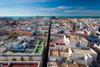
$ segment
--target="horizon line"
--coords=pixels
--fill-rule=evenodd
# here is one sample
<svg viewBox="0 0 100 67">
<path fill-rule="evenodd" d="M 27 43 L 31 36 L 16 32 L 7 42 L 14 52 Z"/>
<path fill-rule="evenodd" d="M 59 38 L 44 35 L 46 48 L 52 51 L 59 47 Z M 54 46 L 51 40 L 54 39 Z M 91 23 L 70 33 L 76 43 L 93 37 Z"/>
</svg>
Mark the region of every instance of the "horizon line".
<svg viewBox="0 0 100 67">
<path fill-rule="evenodd" d="M 0 17 L 5 17 L 5 16 L 0 16 Z M 39 16 L 39 15 L 35 15 L 35 16 Z M 96 15 L 93 15 L 96 16 Z M 31 16 L 31 15 L 30 15 Z M 74 16 L 74 15 L 73 15 Z M 79 15 L 78 16 L 79 16 Z M 89 15 L 88 15 L 89 16 Z M 98 16 L 98 15 L 97 15 Z M 6 17 L 7 17 L 7 16 Z M 9 16 L 8 16 L 9 17 Z"/>
</svg>

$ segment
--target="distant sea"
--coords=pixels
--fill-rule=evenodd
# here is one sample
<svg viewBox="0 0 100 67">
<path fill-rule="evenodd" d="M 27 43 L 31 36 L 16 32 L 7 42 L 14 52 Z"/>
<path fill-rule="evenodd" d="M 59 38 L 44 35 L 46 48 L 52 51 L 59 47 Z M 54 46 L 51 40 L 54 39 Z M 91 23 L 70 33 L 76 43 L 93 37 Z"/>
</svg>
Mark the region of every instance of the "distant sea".
<svg viewBox="0 0 100 67">
<path fill-rule="evenodd" d="M 61 18 L 100 18 L 100 16 L 56 16 L 54 17 Z M 36 16 L 0 16 L 0 18 L 11 18 L 16 20 L 20 18 L 22 19 L 29 18 L 36 18 Z M 52 16 L 38 16 L 41 17 L 45 17 L 50 18 Z"/>
</svg>

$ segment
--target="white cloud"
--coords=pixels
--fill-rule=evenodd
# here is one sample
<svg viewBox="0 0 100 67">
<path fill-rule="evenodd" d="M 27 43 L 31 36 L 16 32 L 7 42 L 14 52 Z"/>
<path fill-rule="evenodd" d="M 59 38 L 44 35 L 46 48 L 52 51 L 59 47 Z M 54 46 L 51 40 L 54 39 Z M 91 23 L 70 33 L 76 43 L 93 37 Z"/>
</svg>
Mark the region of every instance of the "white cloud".
<svg viewBox="0 0 100 67">
<path fill-rule="evenodd" d="M 69 9 L 73 7 L 71 7 L 59 6 L 58 7 L 50 8 L 39 8 L 35 10 L 47 11 L 60 11 L 62 9 Z"/>
<path fill-rule="evenodd" d="M 59 9 L 68 9 L 72 8 L 72 7 L 60 6 L 56 7 Z"/>
<path fill-rule="evenodd" d="M 100 10 L 65 10 L 62 12 L 75 12 L 86 13 L 90 13 L 88 12 L 95 13 L 100 13 Z"/>
<path fill-rule="evenodd" d="M 55 8 L 40 8 L 35 10 L 47 11 L 57 11 L 57 9 Z"/>
</svg>

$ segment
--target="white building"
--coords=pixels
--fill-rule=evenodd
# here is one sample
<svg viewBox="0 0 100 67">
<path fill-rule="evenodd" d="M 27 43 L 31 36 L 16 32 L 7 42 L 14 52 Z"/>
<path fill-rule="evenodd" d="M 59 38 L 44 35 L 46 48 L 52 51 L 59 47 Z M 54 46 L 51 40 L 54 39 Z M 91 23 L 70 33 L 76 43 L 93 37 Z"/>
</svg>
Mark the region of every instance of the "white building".
<svg viewBox="0 0 100 67">
<path fill-rule="evenodd" d="M 75 63 L 80 64 L 91 65 L 92 61 L 96 61 L 97 55 L 98 55 L 94 50 L 90 48 L 86 49 L 82 49 L 78 48 L 77 49 L 75 48 L 71 49 L 70 47 L 69 50 L 69 56 L 70 54 L 72 61 L 73 59 Z"/>
<path fill-rule="evenodd" d="M 70 47 L 74 48 L 78 47 L 83 48 L 87 48 L 88 44 L 88 42 L 85 38 L 81 37 L 80 38 L 74 35 L 70 35 L 70 37 L 66 37 L 64 34 L 64 43 Z"/>
<path fill-rule="evenodd" d="M 85 38 L 81 37 L 80 40 L 80 47 L 83 47 L 84 48 L 88 46 L 88 42 Z"/>
</svg>

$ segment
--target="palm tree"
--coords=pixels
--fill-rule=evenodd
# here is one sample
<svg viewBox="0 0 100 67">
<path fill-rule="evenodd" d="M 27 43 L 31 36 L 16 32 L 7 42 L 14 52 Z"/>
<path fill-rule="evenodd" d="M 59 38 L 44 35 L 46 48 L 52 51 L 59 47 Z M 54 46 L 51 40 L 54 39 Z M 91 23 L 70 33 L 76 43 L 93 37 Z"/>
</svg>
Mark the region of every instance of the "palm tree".
<svg viewBox="0 0 100 67">
<path fill-rule="evenodd" d="M 25 61 L 23 57 L 22 56 L 20 61 Z"/>
</svg>

